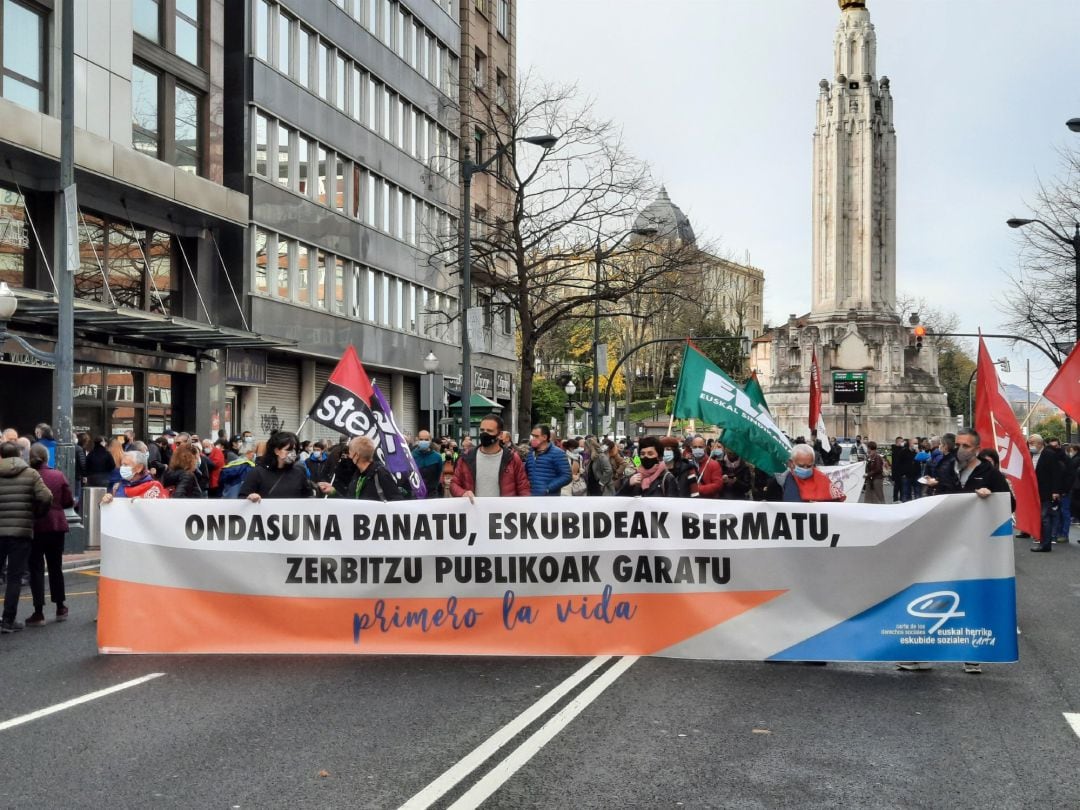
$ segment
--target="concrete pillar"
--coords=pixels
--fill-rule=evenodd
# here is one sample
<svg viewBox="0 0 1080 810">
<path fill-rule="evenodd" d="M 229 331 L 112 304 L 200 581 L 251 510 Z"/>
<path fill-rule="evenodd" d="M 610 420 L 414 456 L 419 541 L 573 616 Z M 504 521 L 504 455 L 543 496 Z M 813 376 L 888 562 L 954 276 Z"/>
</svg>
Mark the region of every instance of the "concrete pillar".
<svg viewBox="0 0 1080 810">
<path fill-rule="evenodd" d="M 257 435 L 258 415 L 258 405 L 259 387 L 255 386 L 238 387 L 238 405 L 237 403 L 240 432 L 247 430 Z"/>
<path fill-rule="evenodd" d="M 300 364 L 300 387 L 299 394 L 301 423 L 312 407 L 318 394 L 316 390 L 316 381 L 315 374 L 316 364 L 313 359 L 303 359 Z M 314 431 L 314 425 L 308 422 L 299 436 L 301 440 L 312 438 Z"/>
</svg>

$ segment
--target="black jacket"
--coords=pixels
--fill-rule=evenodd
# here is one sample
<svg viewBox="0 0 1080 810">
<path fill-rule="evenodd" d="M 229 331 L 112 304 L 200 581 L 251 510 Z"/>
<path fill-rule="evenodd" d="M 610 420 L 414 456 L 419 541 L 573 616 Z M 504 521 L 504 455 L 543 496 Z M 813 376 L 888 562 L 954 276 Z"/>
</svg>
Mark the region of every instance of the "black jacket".
<svg viewBox="0 0 1080 810">
<path fill-rule="evenodd" d="M 86 459 L 85 474 L 87 481 L 87 486 L 94 487 L 108 487 L 110 474 L 115 468 L 115 463 L 112 456 L 104 446 L 96 444 L 87 455 Z"/>
<path fill-rule="evenodd" d="M 726 458 L 722 463 L 722 473 L 724 477 L 724 486 L 720 495 L 720 499 L 733 500 L 749 500 L 753 482 L 752 471 L 744 459 L 736 466 L 731 465 Z"/>
<path fill-rule="evenodd" d="M 393 474 L 382 465 L 373 461 L 363 473 L 354 467 L 352 476 L 346 485 L 342 486 L 335 484 L 335 491 L 339 497 L 362 500 L 389 501 L 403 500 L 403 495 Z"/>
<path fill-rule="evenodd" d="M 1012 501 L 1012 507 L 1015 511 L 1015 499 L 1005 476 L 988 461 L 981 461 L 970 474 L 965 483 L 961 484 L 959 475 L 952 464 L 952 476 L 938 478 L 939 484 L 934 494 L 967 493 L 973 493 L 979 489 L 985 488 L 993 492 L 1006 492 L 1010 494 Z M 943 465 L 939 465 L 939 470 L 944 475 Z"/>
<path fill-rule="evenodd" d="M 893 445 L 892 452 L 891 469 L 892 473 L 891 477 L 895 480 L 905 477 L 911 477 L 917 474 L 918 468 L 914 461 L 915 454 L 907 444 L 900 446 Z"/>
<path fill-rule="evenodd" d="M 640 484 L 631 486 L 629 477 L 625 478 L 617 493 L 621 496 L 668 497 L 679 497 L 678 486 L 675 476 L 669 471 L 666 470 L 655 479 L 647 490 L 643 491 Z"/>
<path fill-rule="evenodd" d="M 259 463 L 247 473 L 240 488 L 239 497 L 244 498 L 253 493 L 259 494 L 263 498 L 304 498 L 312 495 L 312 487 L 301 464 L 295 464 L 288 467 L 271 469 Z"/>
<path fill-rule="evenodd" d="M 1040 498 L 1044 502 L 1050 500 L 1054 494 L 1064 494 L 1068 491 L 1065 487 L 1065 471 L 1059 455 L 1049 448 L 1044 448 L 1038 459 L 1035 469 Z"/>
<path fill-rule="evenodd" d="M 204 498 L 204 492 L 201 488 L 194 473 L 188 470 L 172 469 L 165 472 L 162 479 L 163 485 L 170 489 L 170 498 Z"/>
<path fill-rule="evenodd" d="M 672 472 L 676 479 L 677 492 L 679 497 L 690 498 L 697 484 L 699 477 L 699 468 L 695 462 L 684 458 L 677 458 L 674 465 Z"/>
</svg>

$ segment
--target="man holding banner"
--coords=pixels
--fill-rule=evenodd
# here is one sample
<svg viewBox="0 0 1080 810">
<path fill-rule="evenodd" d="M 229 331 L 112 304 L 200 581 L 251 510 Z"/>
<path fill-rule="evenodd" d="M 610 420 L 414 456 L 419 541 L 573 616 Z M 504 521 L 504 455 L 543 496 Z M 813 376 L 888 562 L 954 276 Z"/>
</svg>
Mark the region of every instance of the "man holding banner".
<svg viewBox="0 0 1080 810">
<path fill-rule="evenodd" d="M 403 496 L 395 478 L 386 468 L 375 459 L 375 445 L 366 435 L 351 439 L 348 446 L 348 454 L 355 467 L 355 472 L 348 483 L 339 490 L 328 482 L 320 482 L 318 486 L 321 493 L 360 500 L 394 501 L 401 500 Z"/>
</svg>

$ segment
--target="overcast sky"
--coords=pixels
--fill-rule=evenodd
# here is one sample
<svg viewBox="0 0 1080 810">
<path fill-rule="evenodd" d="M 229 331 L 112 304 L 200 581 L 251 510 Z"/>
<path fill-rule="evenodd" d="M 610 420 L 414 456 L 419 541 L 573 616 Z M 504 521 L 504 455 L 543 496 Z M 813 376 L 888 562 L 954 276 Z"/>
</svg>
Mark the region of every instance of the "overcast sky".
<svg viewBox="0 0 1080 810">
<path fill-rule="evenodd" d="M 582 94 L 594 98 L 600 114 L 621 122 L 628 145 L 649 164 L 698 232 L 740 261 L 746 258 L 765 271 L 765 319 L 774 324 L 810 310 L 811 158 L 818 80 L 832 77 L 832 39 L 840 14 L 836 0 L 518 0 L 518 67 L 555 81 L 576 82 Z M 898 142 L 897 291 L 925 297 L 960 314 L 964 331 L 1001 331 L 996 299 L 1005 294 L 1005 273 L 1016 266 L 1016 235 L 1003 224 L 1009 216 L 1024 214 L 1038 175 L 1049 179 L 1057 172 L 1057 148 L 1080 142 L 1063 124 L 1080 113 L 1080 0 L 867 0 L 878 41 L 877 74 L 890 77 Z M 997 340 L 989 344 L 993 357 L 1009 356 L 1014 371 L 1004 379 L 1023 385 L 1025 353 Z M 1031 356 L 1033 390 L 1040 391 L 1054 371 L 1049 361 L 1035 352 Z"/>
</svg>

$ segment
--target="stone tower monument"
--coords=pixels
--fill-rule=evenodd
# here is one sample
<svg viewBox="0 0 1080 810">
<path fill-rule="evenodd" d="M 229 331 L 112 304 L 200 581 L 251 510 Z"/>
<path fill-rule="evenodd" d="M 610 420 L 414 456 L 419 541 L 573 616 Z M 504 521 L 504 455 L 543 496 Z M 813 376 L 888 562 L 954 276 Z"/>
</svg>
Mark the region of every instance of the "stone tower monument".
<svg viewBox="0 0 1080 810">
<path fill-rule="evenodd" d="M 889 78 L 876 76 L 876 33 L 863 0 L 840 0 L 841 15 L 834 39 L 833 82 L 820 80 L 813 144 L 812 211 L 812 283 L 810 312 L 766 333 L 755 342 L 750 362 L 757 368 L 776 422 L 793 436 L 808 434 L 810 360 L 815 348 L 822 368 L 823 412 L 830 435 L 844 436 L 844 407 L 832 401 L 832 371 L 866 373 L 866 404 L 848 406 L 847 435 L 861 434 L 881 441 L 903 436 L 940 434 L 952 426 L 943 388 L 938 381 L 937 354 L 931 338 L 916 352 L 909 323 L 902 322 L 896 308 L 896 140 Z"/>
</svg>

